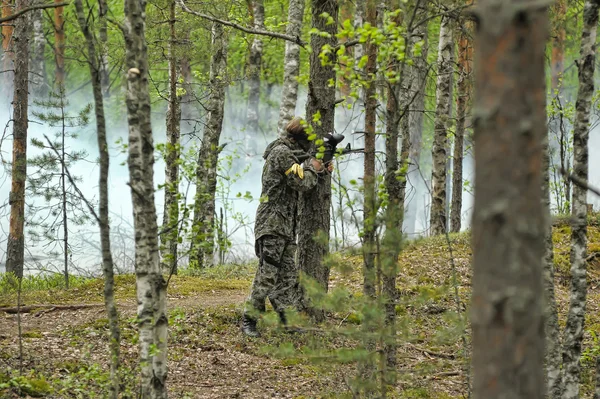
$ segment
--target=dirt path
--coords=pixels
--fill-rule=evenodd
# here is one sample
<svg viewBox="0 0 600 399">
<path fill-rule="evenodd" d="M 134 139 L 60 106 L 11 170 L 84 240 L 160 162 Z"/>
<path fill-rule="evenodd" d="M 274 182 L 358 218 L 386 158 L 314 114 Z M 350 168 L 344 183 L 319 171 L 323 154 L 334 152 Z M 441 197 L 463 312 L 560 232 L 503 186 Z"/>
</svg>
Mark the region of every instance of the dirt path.
<svg viewBox="0 0 600 399">
<path fill-rule="evenodd" d="M 313 368 L 296 364 L 290 365 L 277 359 L 262 355 L 260 349 L 269 343 L 267 338 L 259 340 L 248 340 L 239 333 L 239 309 L 247 294 L 247 290 L 227 290 L 188 296 L 170 297 L 168 305 L 172 318 L 169 336 L 169 374 L 168 381 L 171 398 L 286 398 L 317 397 L 313 395 L 326 386 L 334 387 L 330 377 L 319 377 Z M 22 328 L 24 339 L 24 369 L 36 370 L 56 381 L 67 381 L 69 374 L 82 365 L 99 364 L 107 370 L 107 332 L 104 307 L 85 308 L 87 309 L 66 310 L 62 309 L 44 312 L 22 314 Z M 17 316 L 12 314 L 0 314 L 0 370 L 5 366 L 18 368 Z M 137 363 L 138 347 L 133 338 L 136 329 L 132 320 L 136 312 L 136 305 L 133 301 L 119 302 L 122 325 L 121 353 L 124 361 L 133 371 Z M 53 398 L 78 397 L 69 395 L 65 396 L 55 394 L 46 397 Z"/>
</svg>

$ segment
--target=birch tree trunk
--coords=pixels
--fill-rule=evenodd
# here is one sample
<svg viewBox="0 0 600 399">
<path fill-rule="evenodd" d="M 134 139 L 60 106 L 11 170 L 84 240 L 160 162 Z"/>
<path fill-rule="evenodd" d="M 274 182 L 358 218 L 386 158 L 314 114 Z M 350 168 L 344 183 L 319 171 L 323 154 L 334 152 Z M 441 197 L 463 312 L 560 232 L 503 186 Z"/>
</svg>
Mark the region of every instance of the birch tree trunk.
<svg viewBox="0 0 600 399">
<path fill-rule="evenodd" d="M 10 214 L 9 231 L 7 242 L 6 263 L 6 273 L 13 273 L 19 278 L 23 278 L 24 258 L 24 228 L 25 188 L 27 172 L 27 144 L 28 122 L 28 75 L 29 53 L 29 37 L 30 33 L 27 15 L 25 15 L 16 19 L 14 31 L 12 35 L 14 54 L 14 81 L 13 110 L 13 152 L 11 178 L 12 177 L 11 191 L 9 195 Z M 17 0 L 15 10 L 19 10 L 29 6 L 29 0 Z"/>
<path fill-rule="evenodd" d="M 191 258 L 198 267 L 209 267 L 214 264 L 215 200 L 217 178 L 218 158 L 222 149 L 219 145 L 224 117 L 225 89 L 227 85 L 227 37 L 221 24 L 215 22 L 212 27 L 212 54 L 210 74 L 210 81 L 211 93 L 208 108 L 208 119 L 198 158 L 196 174 L 196 195 L 194 209 L 194 233 L 198 239 Z"/>
<path fill-rule="evenodd" d="M 107 22 L 108 4 L 107 0 L 98 0 L 99 31 L 100 51 L 100 75 L 103 95 L 108 97 L 110 93 L 110 74 L 108 58 L 108 31 Z"/>
<path fill-rule="evenodd" d="M 180 100 L 177 94 L 178 68 L 178 59 L 175 54 L 176 38 L 175 26 L 176 20 L 176 0 L 171 0 L 169 6 L 170 17 L 169 26 L 170 31 L 169 54 L 169 98 L 166 119 L 167 140 L 165 166 L 165 197 L 162 230 L 163 269 L 168 273 L 177 274 L 179 205 L 178 201 L 179 189 L 180 130 L 181 116 Z"/>
<path fill-rule="evenodd" d="M 587 287 L 586 276 L 587 232 L 587 190 L 575 184 L 573 188 L 572 211 L 572 228 L 570 260 L 571 264 L 571 276 L 570 305 L 568 313 L 563 344 L 563 399 L 579 399 L 581 345 L 584 331 Z M 588 144 L 591 104 L 594 88 L 595 54 L 599 7 L 600 5 L 596 0 L 586 0 L 584 7 L 584 24 L 582 34 L 579 67 L 579 86 L 576 103 L 576 116 L 573 135 L 573 174 L 582 181 L 588 181 Z"/>
<path fill-rule="evenodd" d="M 248 96 L 247 114 L 246 137 L 246 150 L 253 154 L 257 152 L 256 143 L 256 138 L 259 132 L 259 114 L 260 92 L 261 69 L 263 48 L 263 43 L 260 35 L 255 35 L 252 42 L 248 64 L 249 89 Z M 251 0 L 254 21 L 253 25 L 255 29 L 264 29 L 264 7 L 263 0 Z"/>
<path fill-rule="evenodd" d="M 472 307 L 474 399 L 544 399 L 543 360 L 544 356 L 542 263 L 544 254 L 545 220 L 542 208 L 543 154 L 543 140 L 546 133 L 544 59 L 547 24 L 546 11 L 533 0 L 499 2 L 492 0 L 481 0 L 478 4 L 479 25 L 476 40 L 479 45 L 475 62 L 476 98 L 474 102 L 475 128 L 475 195 L 472 238 L 474 267 Z"/>
<path fill-rule="evenodd" d="M 447 131 L 450 115 L 452 76 L 453 71 L 452 30 L 450 17 L 444 16 L 442 18 L 439 37 L 438 70 L 436 97 L 435 130 L 432 151 L 433 162 L 432 177 L 432 190 L 430 220 L 431 236 L 443 234 L 447 231 L 446 196 L 447 150 L 448 144 Z"/>
<path fill-rule="evenodd" d="M 55 84 L 60 85 L 64 84 L 65 78 L 65 29 L 64 6 L 54 8 L 54 34 L 55 44 L 54 42 L 55 60 L 56 67 L 55 70 Z M 53 2 L 58 3 L 63 2 L 60 0 L 56 0 Z"/>
<path fill-rule="evenodd" d="M 553 91 L 557 89 L 564 69 L 564 54 L 566 34 L 565 22 L 567 7 L 567 0 L 558 0 L 552 7 L 554 16 L 553 21 L 553 31 L 551 37 L 552 46 L 551 55 L 551 71 L 552 87 Z"/>
<path fill-rule="evenodd" d="M 335 72 L 332 67 L 322 65 L 319 54 L 324 45 L 336 46 L 337 24 L 327 24 L 327 19 L 320 16 L 324 11 L 336 22 L 338 17 L 338 0 L 313 0 L 311 8 L 312 16 L 312 27 L 330 34 L 330 38 L 317 35 L 311 35 L 311 46 L 313 50 L 310 56 L 310 78 L 308 88 L 308 98 L 306 106 L 306 118 L 317 137 L 321 138 L 329 132 L 334 131 L 335 102 L 335 88 L 328 83 L 335 80 Z M 298 262 L 302 271 L 315 280 L 327 291 L 328 284 L 330 268 L 321 261 L 328 251 L 330 224 L 331 177 L 326 173 L 318 182 L 315 188 L 300 194 L 298 238 Z M 312 312 L 314 317 L 318 320 L 322 320 L 324 316 L 321 312 Z M 312 119 L 315 114 L 320 114 L 320 119 L 317 123 Z"/>
<path fill-rule="evenodd" d="M 47 95 L 48 87 L 45 64 L 45 52 L 46 40 L 44 36 L 43 23 L 43 11 L 39 9 L 30 12 L 33 31 L 33 39 L 30 71 L 31 69 L 31 76 L 30 80 L 31 91 L 34 97 L 39 98 L 43 98 Z M 38 1 L 37 4 L 43 4 L 43 1 Z"/>
<path fill-rule="evenodd" d="M 279 114 L 278 133 L 283 134 L 285 126 L 294 117 L 296 107 L 298 91 L 298 79 L 300 68 L 300 49 L 299 45 L 290 41 L 286 41 L 285 45 L 284 66 L 284 75 Z M 288 24 L 285 31 L 287 35 L 300 38 L 305 5 L 305 0 L 290 0 L 288 11 Z"/>
<path fill-rule="evenodd" d="M 126 100 L 129 129 L 129 152 L 128 161 L 133 208 L 135 236 L 135 261 L 138 307 L 138 319 L 142 377 L 141 382 L 141 398 L 166 398 L 167 356 L 167 329 L 168 321 L 166 313 L 166 285 L 160 270 L 157 219 L 154 197 L 154 149 L 151 125 L 151 111 L 148 87 L 148 62 L 145 32 L 145 12 L 146 4 L 144 0 L 126 0 L 124 4 L 126 18 L 124 32 L 126 48 L 127 92 Z"/>
<path fill-rule="evenodd" d="M 417 213 L 425 196 L 426 188 L 423 175 L 420 169 L 422 145 L 426 82 L 428 72 L 427 57 L 428 51 L 427 22 L 417 26 L 409 37 L 409 48 L 414 50 L 418 43 L 421 47 L 420 54 L 416 56 L 412 65 L 405 65 L 408 80 L 412 87 L 410 95 L 413 99 L 408 116 L 408 125 L 409 132 L 403 134 L 409 134 L 411 144 L 409 155 L 410 164 L 408 170 L 407 181 L 411 183 L 415 193 L 409 204 L 405 205 L 404 217 L 406 234 L 415 234 Z M 421 5 L 419 1 L 416 17 L 417 21 L 423 20 L 427 15 L 426 3 Z"/>
<path fill-rule="evenodd" d="M 110 351 L 110 377 L 109 398 L 117 399 L 119 391 L 119 381 L 118 370 L 120 362 L 120 331 L 118 323 L 118 314 L 114 296 L 114 267 L 111 249 L 109 218 L 108 183 L 109 166 L 110 162 L 106 130 L 106 125 L 98 58 L 93 34 L 90 30 L 83 7 L 82 0 L 75 0 L 76 13 L 79 26 L 85 38 L 88 52 L 87 56 L 91 79 L 94 101 L 100 169 L 99 180 L 99 214 L 100 238 L 102 257 L 102 266 L 104 281 L 104 300 L 109 323 L 110 339 L 109 343 Z"/>
</svg>

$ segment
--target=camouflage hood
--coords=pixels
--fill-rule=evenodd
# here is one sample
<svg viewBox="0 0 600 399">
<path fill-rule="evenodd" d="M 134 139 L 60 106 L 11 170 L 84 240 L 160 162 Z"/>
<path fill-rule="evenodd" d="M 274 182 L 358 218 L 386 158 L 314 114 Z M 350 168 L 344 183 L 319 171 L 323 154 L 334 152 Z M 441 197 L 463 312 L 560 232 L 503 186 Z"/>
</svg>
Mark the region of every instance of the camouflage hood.
<svg viewBox="0 0 600 399">
<path fill-rule="evenodd" d="M 264 152 L 263 157 L 266 160 L 269 155 L 275 147 L 281 144 L 286 146 L 292 150 L 296 150 L 297 149 L 295 143 L 294 143 L 287 138 L 281 137 L 268 144 Z"/>
</svg>

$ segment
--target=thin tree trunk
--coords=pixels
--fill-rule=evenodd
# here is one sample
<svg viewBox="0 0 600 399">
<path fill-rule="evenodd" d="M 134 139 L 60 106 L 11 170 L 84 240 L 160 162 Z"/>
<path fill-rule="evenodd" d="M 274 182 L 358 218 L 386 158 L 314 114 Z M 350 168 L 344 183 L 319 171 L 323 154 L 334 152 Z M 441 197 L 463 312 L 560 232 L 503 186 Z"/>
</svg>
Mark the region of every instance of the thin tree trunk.
<svg viewBox="0 0 600 399">
<path fill-rule="evenodd" d="M 218 157 L 222 149 L 219 145 L 224 117 L 225 91 L 227 84 L 226 74 L 227 68 L 227 37 L 221 24 L 214 23 L 212 29 L 212 55 L 209 84 L 212 89 L 208 107 L 209 112 L 207 124 L 199 153 L 196 174 L 196 195 L 194 211 L 194 230 L 199 240 L 192 254 L 192 259 L 198 267 L 209 267 L 214 264 L 215 200 L 217 177 Z"/>
<path fill-rule="evenodd" d="M 257 152 L 256 143 L 256 139 L 259 132 L 259 114 L 260 92 L 261 69 L 263 48 L 263 43 L 260 35 L 255 35 L 252 42 L 248 64 L 248 75 L 249 85 L 247 112 L 246 137 L 246 149 L 253 154 Z M 254 21 L 253 25 L 255 29 L 264 29 L 264 7 L 263 0 L 251 0 L 253 16 Z"/>
<path fill-rule="evenodd" d="M 298 91 L 298 79 L 300 68 L 300 50 L 299 45 L 290 41 L 286 41 L 285 47 L 284 64 L 284 75 L 279 114 L 278 133 L 282 134 L 285 127 L 290 120 L 294 117 L 296 107 Z M 288 11 L 288 24 L 286 28 L 286 34 L 290 36 L 301 37 L 302 23 L 305 5 L 305 0 L 290 0 Z"/>
<path fill-rule="evenodd" d="M 557 89 L 564 70 L 564 56 L 566 33 L 565 22 L 567 7 L 567 0 L 557 0 L 555 4 L 552 7 L 554 16 L 553 21 L 553 31 L 551 37 L 552 46 L 551 57 L 551 78 L 553 91 Z"/>
<path fill-rule="evenodd" d="M 14 68 L 13 61 L 15 57 L 12 44 L 13 42 L 13 23 L 6 23 L 1 26 L 2 40 L 2 46 L 3 54 L 2 52 L 3 76 L 3 92 L 8 97 L 14 89 L 13 83 L 15 78 L 13 74 Z M 1 15 L 3 18 L 12 15 L 14 3 L 13 0 L 2 0 L 2 10 Z"/>
<path fill-rule="evenodd" d="M 461 25 L 459 33 L 458 68 L 459 66 L 457 89 L 457 123 L 454 138 L 452 182 L 451 221 L 451 232 L 459 232 L 461 228 L 462 197 L 463 189 L 463 159 L 464 147 L 465 125 L 470 99 L 471 60 L 472 54 L 471 47 L 468 35 L 469 24 Z"/>
<path fill-rule="evenodd" d="M 93 34 L 90 30 L 86 20 L 82 0 L 75 0 L 78 23 L 86 41 L 88 53 L 88 65 L 90 72 L 94 101 L 95 110 L 100 172 L 99 177 L 99 215 L 100 239 L 102 255 L 102 266 L 104 281 L 104 300 L 109 323 L 110 338 L 109 345 L 111 357 L 110 366 L 110 377 L 109 398 L 117 399 L 119 391 L 119 381 L 118 370 L 120 362 L 120 331 L 118 323 L 119 319 L 114 297 L 114 267 L 111 249 L 110 237 L 109 214 L 108 185 L 109 165 L 110 161 L 108 147 L 101 81 L 99 69 L 98 55 L 95 46 L 95 40 Z"/>
<path fill-rule="evenodd" d="M 65 107 L 64 100 L 65 96 L 64 85 L 59 88 L 60 92 L 60 105 L 62 125 L 61 140 L 61 172 L 62 208 L 63 230 L 63 252 L 64 270 L 65 286 L 67 290 L 69 287 L 68 258 L 68 224 L 67 201 L 66 163 L 65 142 L 65 134 L 66 122 L 64 113 Z"/>
<path fill-rule="evenodd" d="M 364 293 L 373 299 L 376 297 L 375 282 L 375 253 L 376 249 L 375 242 L 376 218 L 375 177 L 375 157 L 376 111 L 377 106 L 376 89 L 377 49 L 375 42 L 369 41 L 366 45 L 368 60 L 365 70 L 367 84 L 365 88 L 365 133 L 364 138 L 365 142 L 364 163 L 364 213 L 363 218 L 364 222 L 362 243 L 364 264 Z M 376 27 L 376 0 L 367 0 L 367 15 L 366 22 Z"/>
<path fill-rule="evenodd" d="M 33 41 L 31 59 L 31 79 L 30 86 L 34 97 L 41 98 L 45 97 L 48 91 L 48 87 L 45 64 L 45 52 L 46 40 L 44 36 L 43 23 L 43 11 L 39 9 L 37 10 L 31 11 L 31 16 L 33 32 Z M 38 1 L 37 4 L 43 4 L 43 1 Z"/>
<path fill-rule="evenodd" d="M 409 132 L 411 145 L 409 154 L 410 164 L 408 170 L 407 181 L 411 183 L 414 193 L 409 204 L 405 206 L 404 219 L 407 234 L 415 234 L 417 214 L 422 199 L 426 196 L 426 187 L 423 174 L 420 169 L 422 145 L 426 82 L 428 70 L 427 60 L 428 48 L 427 22 L 417 26 L 414 31 L 409 37 L 409 48 L 414 49 L 417 43 L 423 42 L 420 55 L 415 56 L 413 65 L 406 65 L 407 75 L 407 81 L 414 86 L 410 94 L 410 98 L 414 98 L 408 116 Z M 423 20 L 427 15 L 427 2 L 419 2 L 416 20 Z"/>
<path fill-rule="evenodd" d="M 124 31 L 126 48 L 127 92 L 126 102 L 127 106 L 129 130 L 129 154 L 128 161 L 133 208 L 135 236 L 135 262 L 138 304 L 138 318 L 142 376 L 141 383 L 141 398 L 167 398 L 166 380 L 167 374 L 167 329 L 168 321 L 166 313 L 166 284 L 161 273 L 158 249 L 158 233 L 156 209 L 154 199 L 154 149 L 151 125 L 151 111 L 148 84 L 148 62 L 145 32 L 145 13 L 146 3 L 142 0 L 126 0 L 124 5 L 126 21 Z"/>
<path fill-rule="evenodd" d="M 563 345 L 563 399 L 574 399 L 579 398 L 580 381 L 580 366 L 581 346 L 584 329 L 587 287 L 586 275 L 587 233 L 587 189 L 574 185 L 573 189 L 571 251 L 570 255 L 571 267 L 571 282 L 570 305 L 565 330 Z M 600 3 L 595 0 L 586 0 L 584 7 L 584 25 L 582 34 L 579 67 L 579 87 L 576 104 L 576 116 L 573 135 L 573 174 L 582 181 L 588 181 L 588 144 L 591 104 L 594 88 L 595 54 L 599 7 Z"/>
<path fill-rule="evenodd" d="M 476 41 L 479 45 L 475 62 L 476 106 L 475 141 L 475 197 L 473 219 L 473 287 L 472 308 L 474 391 L 474 399 L 540 399 L 544 397 L 543 360 L 544 356 L 542 263 L 544 255 L 545 219 L 541 205 L 543 173 L 543 140 L 546 133 L 544 58 L 547 33 L 547 18 L 545 9 L 537 6 L 535 0 L 498 2 L 493 0 L 481 0 L 478 4 L 479 24 Z"/>
<path fill-rule="evenodd" d="M 432 190 L 430 218 L 430 227 L 432 236 L 443 234 L 447 231 L 446 196 L 447 150 L 448 143 L 447 136 L 447 131 L 450 115 L 452 76 L 453 69 L 452 30 L 450 17 L 443 16 L 441 24 L 439 38 L 438 71 L 436 98 L 435 128 L 432 152 L 433 161 L 432 180 Z"/>
<path fill-rule="evenodd" d="M 335 101 L 335 87 L 329 85 L 330 81 L 335 80 L 335 71 L 329 66 L 322 66 L 319 54 L 324 45 L 336 46 L 337 24 L 327 24 L 326 18 L 319 16 L 325 12 L 336 22 L 338 17 L 338 0 L 313 0 L 311 9 L 312 15 L 312 27 L 330 34 L 330 38 L 317 35 L 311 35 L 310 69 L 309 73 L 308 98 L 306 106 L 306 119 L 317 138 L 321 138 L 326 134 L 334 131 Z M 328 245 L 330 226 L 331 177 L 326 173 L 318 182 L 315 188 L 300 194 L 298 240 L 298 262 L 302 271 L 315 280 L 327 291 L 330 269 L 322 261 L 328 250 Z M 318 320 L 322 320 L 325 316 L 320 312 L 312 312 L 314 317 Z M 312 118 L 317 114 L 321 115 L 318 123 Z"/>
<path fill-rule="evenodd" d="M 107 0 L 98 0 L 99 33 L 100 49 L 100 75 L 103 95 L 108 97 L 110 94 L 110 73 L 108 59 L 108 54 L 109 50 L 108 45 L 108 29 L 107 24 L 108 4 Z"/>
<path fill-rule="evenodd" d="M 544 144 L 543 153 L 544 159 L 543 170 L 544 176 L 542 205 L 545 217 L 545 243 L 544 270 L 545 312 L 545 328 L 546 346 L 545 357 L 547 388 L 547 397 L 550 399 L 560 399 L 562 395 L 561 385 L 562 381 L 561 368 L 561 344 L 554 284 L 554 259 L 552 235 L 552 228 L 550 208 L 551 203 L 550 198 L 550 157 L 548 137 L 548 132 L 544 138 Z"/>
<path fill-rule="evenodd" d="M 366 9 L 366 4 L 367 0 L 355 0 L 354 30 L 355 30 L 363 26 L 365 21 L 364 20 Z M 358 65 L 365 52 L 364 45 L 360 43 L 353 47 L 354 56 L 355 62 L 355 68 L 357 73 L 359 74 L 362 72 Z M 358 99 L 364 101 L 364 89 L 359 87 Z"/>
<path fill-rule="evenodd" d="M 56 67 L 55 72 L 55 84 L 60 85 L 64 84 L 65 80 L 65 29 L 64 6 L 54 8 L 54 18 L 55 58 Z M 55 0 L 54 3 L 60 3 L 62 0 Z"/>
<path fill-rule="evenodd" d="M 181 115 L 180 99 L 177 94 L 178 68 L 178 60 L 175 54 L 176 35 L 175 26 L 175 21 L 176 0 L 171 0 L 169 5 L 170 13 L 169 27 L 170 31 L 169 54 L 169 98 L 166 119 L 167 140 L 165 166 L 165 197 L 162 230 L 163 269 L 170 273 L 177 274 L 178 246 L 178 231 L 179 209 L 178 203 L 179 187 L 180 131 Z"/>
<path fill-rule="evenodd" d="M 7 243 L 6 272 L 12 272 L 19 278 L 23 278 L 24 258 L 24 223 L 25 189 L 27 170 L 27 144 L 28 122 L 28 74 L 29 52 L 29 25 L 27 16 L 22 16 L 15 21 L 15 27 L 12 37 L 15 56 L 14 61 L 13 130 L 12 182 L 9 197 L 10 212 L 9 233 Z M 29 6 L 29 0 L 17 0 L 16 11 Z"/>
<path fill-rule="evenodd" d="M 594 394 L 593 399 L 600 399 L 600 356 L 598 356 L 596 360 L 596 377 Z"/>
</svg>

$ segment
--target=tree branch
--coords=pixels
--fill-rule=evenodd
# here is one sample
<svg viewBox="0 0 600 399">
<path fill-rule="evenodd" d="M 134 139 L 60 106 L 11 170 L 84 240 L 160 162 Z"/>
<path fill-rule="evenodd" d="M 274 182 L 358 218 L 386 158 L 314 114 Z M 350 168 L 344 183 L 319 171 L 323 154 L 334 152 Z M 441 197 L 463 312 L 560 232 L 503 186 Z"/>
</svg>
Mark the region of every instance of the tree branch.
<svg viewBox="0 0 600 399">
<path fill-rule="evenodd" d="M 587 182 L 572 174 L 568 173 L 565 169 L 561 168 L 560 169 L 560 173 L 576 185 L 591 192 L 600 197 L 600 189 L 597 188 L 589 185 Z"/>
<path fill-rule="evenodd" d="M 30 11 L 39 9 L 56 8 L 64 6 L 68 6 L 70 4 L 67 2 L 61 2 L 63 3 L 37 5 L 24 8 L 13 14 L 5 17 L 0 18 L 0 23 L 12 21 L 18 18 L 22 15 Z"/>
<path fill-rule="evenodd" d="M 215 17 L 192 10 L 181 0 L 177 0 L 182 9 L 186 12 L 204 19 L 237 29 L 249 34 L 253 34 L 271 37 L 286 40 L 294 43 L 304 48 L 306 43 L 304 43 L 297 35 L 296 37 L 288 35 L 281 33 L 275 32 L 259 29 L 254 29 L 248 28 L 233 22 L 219 19 Z"/>
</svg>

